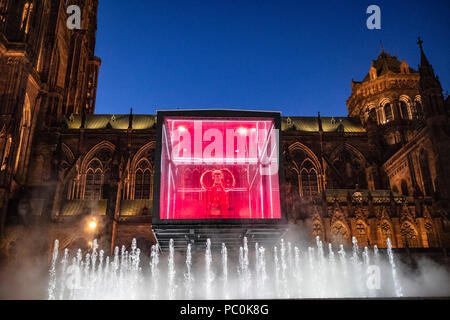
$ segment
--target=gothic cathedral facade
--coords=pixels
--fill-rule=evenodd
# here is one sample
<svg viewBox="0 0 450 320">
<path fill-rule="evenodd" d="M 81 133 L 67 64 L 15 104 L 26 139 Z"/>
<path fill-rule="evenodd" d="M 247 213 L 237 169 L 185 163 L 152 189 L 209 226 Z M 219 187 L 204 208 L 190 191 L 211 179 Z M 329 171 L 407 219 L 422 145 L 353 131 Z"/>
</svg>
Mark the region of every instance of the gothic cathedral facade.
<svg viewBox="0 0 450 320">
<path fill-rule="evenodd" d="M 29 228 L 44 228 L 50 242 L 58 237 L 61 247 L 88 246 L 88 237 L 84 228 L 86 219 L 94 214 L 100 221 L 99 237 L 112 246 L 129 243 L 133 237 L 149 245 L 154 242 L 151 226 L 153 200 L 154 153 L 156 142 L 156 115 L 95 115 L 97 83 L 101 61 L 95 54 L 98 0 L 74 0 L 70 3 L 80 5 L 83 17 L 81 30 L 69 30 L 66 26 L 66 0 L 0 0 L 0 224 L 1 250 L 7 252 L 9 247 L 27 236 Z M 396 248 L 450 248 L 449 200 L 450 196 L 450 99 L 443 95 L 439 80 L 425 54 L 419 38 L 421 61 L 418 71 L 383 50 L 371 66 L 364 80 L 351 82 L 352 93 L 347 102 L 348 117 L 282 117 L 282 143 L 285 183 L 284 201 L 290 223 L 302 226 L 311 240 L 318 236 L 328 242 L 350 244 L 354 236 L 362 246 L 368 245 L 386 248 L 388 237 Z"/>
</svg>

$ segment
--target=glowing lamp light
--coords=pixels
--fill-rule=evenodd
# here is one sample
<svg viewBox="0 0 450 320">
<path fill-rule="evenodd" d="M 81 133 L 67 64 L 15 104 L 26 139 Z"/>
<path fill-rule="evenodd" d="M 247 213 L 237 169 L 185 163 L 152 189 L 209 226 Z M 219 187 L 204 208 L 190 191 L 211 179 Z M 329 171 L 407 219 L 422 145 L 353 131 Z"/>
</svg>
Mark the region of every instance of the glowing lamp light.
<svg viewBox="0 0 450 320">
<path fill-rule="evenodd" d="M 98 225 L 96 220 L 94 217 L 88 224 L 88 226 L 89 230 L 93 231 L 97 228 L 97 224 Z"/>
</svg>

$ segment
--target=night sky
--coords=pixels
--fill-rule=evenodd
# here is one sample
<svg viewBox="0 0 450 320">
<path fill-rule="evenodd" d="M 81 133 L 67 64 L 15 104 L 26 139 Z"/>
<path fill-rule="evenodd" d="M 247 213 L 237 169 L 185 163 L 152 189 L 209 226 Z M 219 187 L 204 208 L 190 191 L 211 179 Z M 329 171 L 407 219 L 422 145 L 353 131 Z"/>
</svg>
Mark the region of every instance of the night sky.
<svg viewBox="0 0 450 320">
<path fill-rule="evenodd" d="M 283 115 L 309 116 L 321 111 L 323 115 L 347 116 L 346 101 L 350 94 L 351 78 L 361 81 L 380 52 L 380 39 L 386 52 L 405 60 L 415 70 L 420 61 L 417 35 L 423 38 L 425 51 L 441 81 L 445 93 L 450 87 L 450 0 L 382 1 L 321 1 L 173 0 L 132 0 L 122 1 L 100 0 L 96 55 L 103 61 L 100 71 L 96 113 L 119 114 L 128 113 L 131 106 L 138 114 L 154 114 L 157 110 L 198 108 L 203 109 L 215 108 L 282 111 Z M 372 4 L 380 5 L 382 16 L 382 30 L 368 30 L 366 8 Z"/>
</svg>

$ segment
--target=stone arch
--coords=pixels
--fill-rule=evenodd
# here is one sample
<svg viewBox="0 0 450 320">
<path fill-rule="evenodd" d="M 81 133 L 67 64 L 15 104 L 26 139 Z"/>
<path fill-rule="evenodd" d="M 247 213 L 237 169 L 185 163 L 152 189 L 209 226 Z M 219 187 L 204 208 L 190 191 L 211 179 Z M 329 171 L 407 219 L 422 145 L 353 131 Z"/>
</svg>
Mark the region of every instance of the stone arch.
<svg viewBox="0 0 450 320">
<path fill-rule="evenodd" d="M 322 191 L 324 187 L 323 178 L 323 171 L 320 162 L 315 154 L 310 149 L 300 142 L 294 142 L 289 148 L 289 152 L 295 154 L 297 151 L 303 153 L 299 159 L 292 159 L 290 168 L 294 173 L 297 179 L 295 183 L 296 187 L 298 187 L 298 195 L 301 197 L 310 197 L 315 196 Z M 304 191 L 309 189 L 309 192 Z"/>
<path fill-rule="evenodd" d="M 323 240 L 325 240 L 325 227 L 322 219 L 318 211 L 317 207 L 316 206 L 313 210 L 312 219 L 312 231 L 313 239 L 317 239 L 315 238 L 318 237 Z"/>
<path fill-rule="evenodd" d="M 321 164 L 319 160 L 312 150 L 303 144 L 299 142 L 296 142 L 289 146 L 289 151 L 292 152 L 296 150 L 300 150 L 304 152 L 311 160 L 320 174 L 323 174 L 322 168 Z"/>
<path fill-rule="evenodd" d="M 96 200 L 100 200 L 102 196 L 102 188 L 104 180 L 104 175 L 105 171 L 101 160 L 94 157 L 89 163 L 86 170 L 84 173 L 85 178 L 84 199 Z"/>
<path fill-rule="evenodd" d="M 370 234 L 369 229 L 369 227 L 367 223 L 361 219 L 358 219 L 355 224 L 355 236 L 357 240 L 358 245 L 362 247 L 365 247 L 370 245 L 369 234 Z"/>
<path fill-rule="evenodd" d="M 93 168 L 94 180 L 94 185 L 98 184 L 99 174 L 101 174 L 101 179 L 100 177 L 101 185 L 99 186 L 100 190 L 100 197 L 102 196 L 102 192 L 103 186 L 105 182 L 105 174 L 108 169 L 106 164 L 112 156 L 115 149 L 115 147 L 111 142 L 107 141 L 102 141 L 96 145 L 87 153 L 82 162 L 80 171 L 81 179 L 78 183 L 81 183 L 81 193 L 80 198 L 85 199 L 86 188 L 87 182 L 87 178 L 91 178 L 91 176 L 88 177 L 88 170 L 90 169 L 90 165 L 94 163 L 93 160 L 98 161 L 101 165 L 101 173 L 99 173 L 98 168 Z M 109 153 L 102 154 L 103 150 Z"/>
<path fill-rule="evenodd" d="M 68 162 L 73 163 L 75 159 L 74 153 L 72 151 L 69 146 L 64 143 L 62 143 L 62 148 L 67 161 L 70 161 Z"/>
<path fill-rule="evenodd" d="M 156 145 L 156 141 L 151 141 L 139 149 L 134 156 L 131 162 L 130 166 L 130 170 L 129 191 L 129 199 L 153 199 L 153 185 L 154 173 L 153 152 Z"/>
<path fill-rule="evenodd" d="M 357 156 L 357 159 L 361 161 L 361 163 L 365 165 L 366 163 L 366 159 L 362 153 L 355 147 L 352 145 L 348 143 L 344 143 L 335 148 L 333 152 L 331 153 L 330 158 L 332 160 L 341 152 L 345 150 L 349 150 L 350 151 L 355 155 Z"/>
<path fill-rule="evenodd" d="M 299 183 L 300 195 L 303 197 L 313 197 L 317 195 L 320 191 L 319 186 L 319 176 L 315 167 L 311 160 L 308 158 L 301 163 L 299 170 L 300 171 L 299 178 L 300 176 Z"/>
<path fill-rule="evenodd" d="M 411 104 L 411 111 L 412 119 L 416 119 L 422 116 L 423 114 L 423 106 L 422 99 L 420 95 L 418 95 L 414 97 L 414 100 Z"/>
<path fill-rule="evenodd" d="M 156 144 L 156 142 L 155 141 L 151 141 L 139 149 L 136 153 L 131 163 L 131 168 L 136 168 L 137 164 L 137 162 L 141 160 L 141 158 L 143 158 L 146 152 L 155 148 Z"/>
<path fill-rule="evenodd" d="M 147 158 L 142 158 L 137 164 L 133 171 L 132 177 L 134 182 L 133 185 L 134 186 L 133 191 L 133 199 L 151 199 L 152 195 L 152 183 L 151 183 L 153 176 L 153 171 L 150 162 Z"/>
<path fill-rule="evenodd" d="M 379 225 L 379 230 L 378 230 L 380 242 L 379 243 L 380 248 L 387 248 L 387 240 L 390 239 L 393 246 L 396 241 L 395 242 L 394 233 L 394 229 L 392 223 L 392 222 L 387 219 L 382 219 Z"/>
<path fill-rule="evenodd" d="M 380 114 L 381 116 L 380 123 L 384 124 L 393 120 L 394 120 L 393 104 L 392 103 L 391 99 L 387 98 L 385 98 L 380 101 L 380 108 L 381 112 Z"/>
<path fill-rule="evenodd" d="M 413 116 L 411 107 L 412 105 L 410 97 L 406 95 L 401 95 L 399 98 L 400 105 L 400 109 L 403 120 L 404 119 L 410 120 L 413 119 Z"/>
<path fill-rule="evenodd" d="M 114 144 L 106 140 L 99 143 L 90 149 L 90 150 L 85 156 L 82 162 L 81 166 L 81 170 L 83 173 L 86 169 L 86 166 L 95 155 L 95 154 L 103 149 L 105 149 L 109 150 L 112 154 L 115 150 L 115 146 Z"/>
<path fill-rule="evenodd" d="M 337 181 L 338 185 L 333 188 L 354 189 L 358 184 L 361 189 L 365 189 L 367 186 L 366 160 L 362 153 L 352 145 L 347 143 L 344 143 L 337 147 L 331 154 L 329 158 L 332 165 L 330 168 L 331 172 L 338 180 Z"/>
<path fill-rule="evenodd" d="M 336 221 L 332 224 L 331 229 L 331 234 L 332 242 L 333 242 L 338 245 L 343 244 L 348 244 L 350 240 L 350 234 L 348 226 L 346 226 L 346 224 L 341 221 Z"/>
<path fill-rule="evenodd" d="M 367 122 L 371 113 L 372 109 L 376 114 L 377 111 L 376 104 L 372 103 L 370 103 L 366 105 L 365 108 L 361 109 L 360 117 L 364 119 L 365 122 Z"/>
<path fill-rule="evenodd" d="M 401 233 L 403 241 L 405 246 L 408 245 L 408 247 L 413 248 L 417 248 L 421 247 L 419 238 L 419 234 L 418 234 L 417 229 L 410 221 L 406 220 L 402 223 L 401 228 Z"/>
</svg>

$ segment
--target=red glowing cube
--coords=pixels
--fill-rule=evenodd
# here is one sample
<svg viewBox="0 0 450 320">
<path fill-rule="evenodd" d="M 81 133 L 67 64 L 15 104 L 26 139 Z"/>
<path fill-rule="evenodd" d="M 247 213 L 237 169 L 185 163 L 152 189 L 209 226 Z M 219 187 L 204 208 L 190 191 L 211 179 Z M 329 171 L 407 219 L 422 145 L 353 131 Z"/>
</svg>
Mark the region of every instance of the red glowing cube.
<svg viewBox="0 0 450 320">
<path fill-rule="evenodd" d="M 161 127 L 161 153 L 156 155 L 160 157 L 159 201 L 159 220 L 243 219 L 281 219 L 279 180 L 279 134 L 273 118 L 257 117 L 213 117 L 165 116 Z"/>
</svg>

